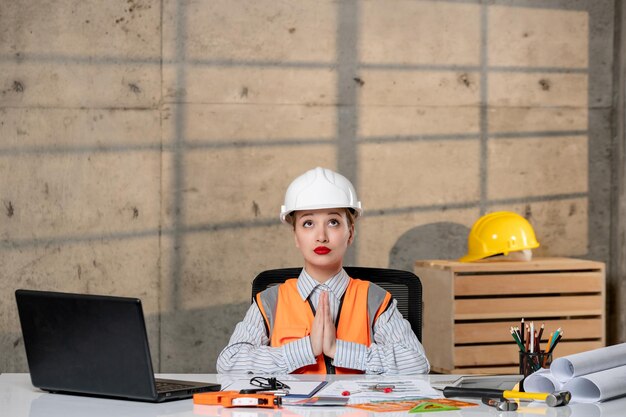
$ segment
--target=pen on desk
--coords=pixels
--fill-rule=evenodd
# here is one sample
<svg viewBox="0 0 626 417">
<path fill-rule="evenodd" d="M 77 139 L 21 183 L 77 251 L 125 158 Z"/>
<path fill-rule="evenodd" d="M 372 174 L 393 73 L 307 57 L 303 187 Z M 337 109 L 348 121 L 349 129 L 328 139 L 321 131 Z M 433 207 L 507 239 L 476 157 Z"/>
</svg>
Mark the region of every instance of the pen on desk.
<svg viewBox="0 0 626 417">
<path fill-rule="evenodd" d="M 373 386 L 373 390 L 378 391 L 380 391 L 386 393 L 390 393 L 395 389 L 395 385 L 391 384 L 384 384 L 380 383 Z"/>
<path fill-rule="evenodd" d="M 274 389 L 276 390 L 265 388 L 266 389 L 260 388 L 256 388 L 258 389 L 243 389 L 239 391 L 239 394 L 271 394 L 277 396 L 285 396 L 289 394 L 289 390 L 283 389 Z"/>
</svg>

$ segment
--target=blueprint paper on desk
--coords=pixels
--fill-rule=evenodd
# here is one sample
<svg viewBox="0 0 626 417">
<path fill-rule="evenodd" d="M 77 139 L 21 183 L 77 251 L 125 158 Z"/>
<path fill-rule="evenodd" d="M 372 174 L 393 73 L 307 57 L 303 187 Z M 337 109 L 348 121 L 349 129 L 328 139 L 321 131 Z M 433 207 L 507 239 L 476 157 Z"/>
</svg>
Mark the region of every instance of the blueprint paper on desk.
<svg viewBox="0 0 626 417">
<path fill-rule="evenodd" d="M 570 391 L 572 395 L 572 402 L 577 403 L 582 403 L 599 402 L 626 395 L 626 366 L 622 366 L 613 368 L 574 377 L 570 380 L 564 383 L 555 378 L 548 369 L 543 369 L 534 373 L 527 377 L 524 383 L 525 391 L 552 392 L 562 390 Z"/>
<path fill-rule="evenodd" d="M 288 389 L 289 393 L 286 397 L 297 398 L 305 398 L 312 397 L 328 383 L 325 381 L 310 381 L 292 380 L 283 379 L 282 381 L 287 384 L 290 388 Z M 239 391 L 245 389 L 257 389 L 260 387 L 250 384 L 249 379 L 241 379 L 239 380 L 235 380 L 230 384 L 226 386 L 222 385 L 222 391 L 230 390 Z"/>
<path fill-rule="evenodd" d="M 601 371 L 626 365 L 626 343 L 619 344 L 579 353 L 555 359 L 550 367 L 551 372 L 560 382 L 564 383 L 575 377 Z"/>
<path fill-rule="evenodd" d="M 334 381 L 328 385 L 318 394 L 324 396 L 342 396 L 348 392 L 350 399 L 350 403 L 354 403 L 361 402 L 361 400 L 372 401 L 395 400 L 411 398 L 433 398 L 442 396 L 440 392 L 432 388 L 428 380 L 395 378 L 384 378 L 386 379 L 375 380 L 371 379 Z M 384 392 L 374 389 L 377 384 L 393 385 L 392 392 Z"/>
<path fill-rule="evenodd" d="M 597 349 L 566 356 L 555 359 L 548 370 L 542 369 L 528 376 L 524 382 L 525 391 L 553 392 L 559 390 L 566 390 L 572 393 L 572 402 L 599 402 L 618 397 L 626 396 L 626 343 Z"/>
</svg>

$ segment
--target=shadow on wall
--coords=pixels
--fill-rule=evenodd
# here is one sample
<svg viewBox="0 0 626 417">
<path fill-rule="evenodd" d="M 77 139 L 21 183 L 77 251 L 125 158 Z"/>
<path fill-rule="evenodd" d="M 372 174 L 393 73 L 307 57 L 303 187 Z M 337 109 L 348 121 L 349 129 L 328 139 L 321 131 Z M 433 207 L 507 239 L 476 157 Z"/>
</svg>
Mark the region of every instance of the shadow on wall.
<svg viewBox="0 0 626 417">
<path fill-rule="evenodd" d="M 165 312 L 160 315 L 161 328 L 160 355 L 160 369 L 157 365 L 156 350 L 153 350 L 153 361 L 155 368 L 164 373 L 216 373 L 216 363 L 217 357 L 223 348 L 227 345 L 236 324 L 243 319 L 246 312 L 250 305 L 250 302 L 235 304 L 228 304 L 206 308 Z M 149 320 L 159 320 L 155 315 L 145 318 Z"/>
<path fill-rule="evenodd" d="M 236 324 L 241 321 L 250 305 L 249 303 L 232 304 L 201 309 L 185 310 L 170 312 L 164 312 L 159 315 L 149 314 L 145 317 L 154 372 L 173 373 L 215 373 L 217 356 L 227 344 Z M 12 349 L 12 353 L 6 358 L 0 358 L 0 372 L 28 372 L 28 368 L 21 331 L 19 333 L 13 332 L 0 332 L 0 351 L 8 351 Z M 161 338 L 159 342 L 159 326 L 161 326 Z"/>
<path fill-rule="evenodd" d="M 390 251 L 389 262 L 389 268 L 411 271 L 414 271 L 414 264 L 416 260 L 437 259 L 444 259 L 448 260 L 457 259 L 466 254 L 467 246 L 467 239 L 470 229 L 463 225 L 457 223 L 445 222 L 437 222 L 413 228 L 404 233 L 397 241 Z"/>
</svg>

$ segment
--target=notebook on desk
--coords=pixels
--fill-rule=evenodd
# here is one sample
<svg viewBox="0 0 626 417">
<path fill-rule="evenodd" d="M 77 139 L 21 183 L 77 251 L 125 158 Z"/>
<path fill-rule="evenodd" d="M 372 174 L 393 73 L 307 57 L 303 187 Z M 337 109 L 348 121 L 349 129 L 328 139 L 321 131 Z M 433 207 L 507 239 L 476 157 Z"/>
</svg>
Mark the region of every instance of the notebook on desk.
<svg viewBox="0 0 626 417">
<path fill-rule="evenodd" d="M 159 402 L 192 397 L 193 393 L 220 390 L 217 384 L 155 379 L 153 371 L 141 301 L 133 298 L 22 290 L 17 290 L 15 294 L 32 384 L 41 389 L 52 392 L 100 396 L 154 402 Z"/>
</svg>

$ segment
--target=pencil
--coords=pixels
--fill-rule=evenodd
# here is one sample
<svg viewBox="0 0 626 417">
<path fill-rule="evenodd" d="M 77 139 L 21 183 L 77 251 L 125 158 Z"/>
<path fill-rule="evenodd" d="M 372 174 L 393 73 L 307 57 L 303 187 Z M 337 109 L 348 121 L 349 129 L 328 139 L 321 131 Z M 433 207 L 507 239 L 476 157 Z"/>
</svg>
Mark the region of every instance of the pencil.
<svg viewBox="0 0 626 417">
<path fill-rule="evenodd" d="M 542 335 L 544 331 L 545 323 L 542 323 L 538 334 L 538 342 L 540 345 Z"/>
<path fill-rule="evenodd" d="M 547 353 L 552 353 L 552 352 L 556 346 L 562 338 L 563 334 L 563 332 L 561 332 L 552 345 L 549 352 Z"/>
<path fill-rule="evenodd" d="M 550 340 L 548 342 L 548 351 L 550 350 L 552 345 L 558 336 L 558 335 L 561 330 L 561 328 L 558 328 L 551 336 Z"/>
<path fill-rule="evenodd" d="M 551 341 L 553 336 L 553 332 L 551 332 L 548 340 L 546 346 L 545 352 L 548 352 L 549 350 Z"/>
<path fill-rule="evenodd" d="M 528 333 L 528 329 L 529 329 L 528 325 L 525 325 L 525 341 L 524 346 L 525 344 L 525 349 L 528 353 L 529 349 L 529 345 L 530 337 Z"/>
<path fill-rule="evenodd" d="M 520 329 L 516 326 L 514 327 L 513 327 L 516 333 L 518 339 L 523 345 L 523 342 Z"/>
<path fill-rule="evenodd" d="M 515 340 L 515 342 L 519 348 L 520 352 L 525 352 L 524 348 L 524 344 L 523 346 L 522 343 L 519 339 L 519 337 L 515 331 L 513 330 L 511 330 L 511 335 L 513 336 L 513 340 Z"/>
<path fill-rule="evenodd" d="M 552 342 L 552 347 L 562 332 L 562 328 L 560 326 L 556 331 L 554 335 L 553 341 Z"/>
<path fill-rule="evenodd" d="M 525 342 L 524 331 L 525 333 L 524 318 L 522 318 L 521 321 L 520 327 L 520 331 L 521 337 L 520 335 L 520 340 L 523 346 Z"/>
<path fill-rule="evenodd" d="M 520 349 L 521 352 L 525 352 L 524 347 L 521 343 L 521 342 L 518 338 L 516 333 L 512 327 L 511 329 L 511 333 L 513 338 L 517 344 Z"/>
</svg>

